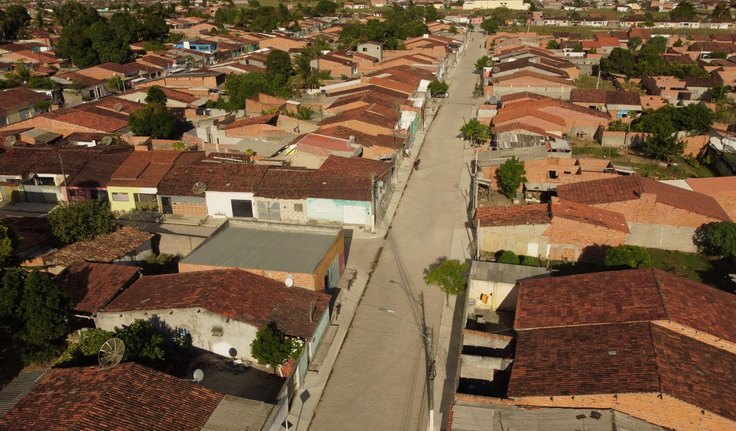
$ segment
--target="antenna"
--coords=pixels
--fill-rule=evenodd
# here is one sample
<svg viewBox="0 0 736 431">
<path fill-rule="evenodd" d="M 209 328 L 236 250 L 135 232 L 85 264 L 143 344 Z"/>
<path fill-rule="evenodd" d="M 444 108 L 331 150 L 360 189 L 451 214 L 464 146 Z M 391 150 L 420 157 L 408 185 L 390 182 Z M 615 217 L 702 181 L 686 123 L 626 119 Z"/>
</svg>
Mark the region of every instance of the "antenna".
<svg viewBox="0 0 736 431">
<path fill-rule="evenodd" d="M 285 283 L 286 287 L 293 287 L 294 283 L 293 277 L 289 276 L 285 279 Z"/>
<path fill-rule="evenodd" d="M 107 146 L 111 144 L 113 139 L 112 136 L 105 136 L 101 139 L 100 144 L 100 145 Z"/>
<path fill-rule="evenodd" d="M 4 144 L 7 146 L 13 146 L 17 141 L 17 140 L 16 136 L 12 135 L 5 137 Z"/>
<path fill-rule="evenodd" d="M 98 361 L 102 369 L 113 367 L 121 362 L 124 356 L 125 350 L 124 342 L 118 338 L 111 338 L 103 343 L 98 353 Z"/>
<path fill-rule="evenodd" d="M 194 383 L 198 383 L 202 381 L 204 377 L 204 373 L 202 369 L 196 369 L 193 373 L 193 381 Z"/>
<path fill-rule="evenodd" d="M 200 181 L 195 183 L 192 188 L 192 192 L 196 195 L 201 195 L 205 193 L 206 189 L 206 183 Z"/>
</svg>

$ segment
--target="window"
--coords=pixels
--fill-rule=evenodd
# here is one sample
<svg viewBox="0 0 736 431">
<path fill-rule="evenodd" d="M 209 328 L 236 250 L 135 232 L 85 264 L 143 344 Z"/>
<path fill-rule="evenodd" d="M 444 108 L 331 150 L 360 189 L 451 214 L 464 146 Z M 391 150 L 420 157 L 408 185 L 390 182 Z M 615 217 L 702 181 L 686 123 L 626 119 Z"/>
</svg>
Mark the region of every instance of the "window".
<svg viewBox="0 0 736 431">
<path fill-rule="evenodd" d="M 128 193 L 114 193 L 116 192 L 112 193 L 112 200 L 116 202 L 129 202 L 130 198 Z"/>
<path fill-rule="evenodd" d="M 303 204 L 301 203 L 295 203 L 293 207 L 294 211 L 294 212 L 301 213 L 303 212 Z"/>
<path fill-rule="evenodd" d="M 233 217 L 237 217 L 252 218 L 253 214 L 252 201 L 250 200 L 231 200 L 231 205 Z"/>
<path fill-rule="evenodd" d="M 550 170 L 548 173 L 548 178 L 552 179 L 556 179 L 557 177 L 557 172 L 553 170 Z"/>
</svg>

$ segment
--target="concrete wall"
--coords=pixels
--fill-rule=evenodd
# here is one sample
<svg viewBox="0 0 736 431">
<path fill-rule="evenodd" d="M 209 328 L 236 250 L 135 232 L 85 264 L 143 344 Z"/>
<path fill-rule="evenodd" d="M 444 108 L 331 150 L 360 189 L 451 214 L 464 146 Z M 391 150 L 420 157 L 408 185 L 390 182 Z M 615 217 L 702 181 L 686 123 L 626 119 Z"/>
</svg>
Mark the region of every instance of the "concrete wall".
<svg viewBox="0 0 736 431">
<path fill-rule="evenodd" d="M 253 200 L 253 193 L 233 192 L 228 192 L 206 191 L 206 202 L 208 210 L 208 214 L 213 217 L 220 218 L 232 218 L 233 216 L 231 200 Z M 254 218 L 257 213 L 254 205 L 253 210 Z"/>
<path fill-rule="evenodd" d="M 110 331 L 122 325 L 128 325 L 137 319 L 149 320 L 156 317 L 173 328 L 189 329 L 193 346 L 206 350 L 225 357 L 230 357 L 229 349 L 234 347 L 237 351 L 237 358 L 246 361 L 257 362 L 251 355 L 250 344 L 255 338 L 258 328 L 249 324 L 226 318 L 220 315 L 201 308 L 188 308 L 184 309 L 117 312 L 99 312 L 95 319 L 95 323 L 98 328 Z M 221 327 L 223 331 L 222 336 L 213 336 L 212 327 Z"/>
<path fill-rule="evenodd" d="M 646 247 L 696 253 L 697 249 L 694 244 L 692 239 L 696 228 L 686 227 L 681 227 L 659 224 L 628 223 L 630 232 L 626 240 L 626 244 L 641 246 Z"/>
<path fill-rule="evenodd" d="M 269 205 L 275 204 L 279 204 L 279 213 L 280 217 L 278 221 L 290 223 L 296 223 L 300 224 L 308 222 L 307 209 L 307 204 L 306 200 L 292 199 L 269 199 L 255 196 L 254 206 L 258 206 L 258 202 L 264 202 Z M 262 220 L 266 219 L 260 210 L 258 212 L 258 218 Z"/>
<path fill-rule="evenodd" d="M 484 280 L 478 280 L 470 278 L 469 282 L 468 293 L 468 299 L 475 299 L 474 309 L 484 309 L 512 311 L 516 309 L 516 302 L 518 294 L 518 289 L 516 289 L 514 284 Z M 482 295 L 487 295 L 489 299 L 484 303 L 482 300 Z"/>
<path fill-rule="evenodd" d="M 543 225 L 525 225 L 498 227 L 481 227 L 478 231 L 480 251 L 485 252 L 494 252 L 500 250 L 508 250 L 512 251 L 518 255 L 532 255 L 537 256 L 540 254 L 545 258 L 549 242 L 547 238 L 543 236 L 544 232 L 550 227 L 550 224 Z M 535 243 L 538 252 L 533 253 Z"/>
<path fill-rule="evenodd" d="M 310 221 L 323 222 L 335 222 L 343 224 L 350 224 L 364 226 L 373 226 L 373 215 L 370 202 L 362 201 L 309 198 L 307 201 L 307 213 Z"/>
</svg>

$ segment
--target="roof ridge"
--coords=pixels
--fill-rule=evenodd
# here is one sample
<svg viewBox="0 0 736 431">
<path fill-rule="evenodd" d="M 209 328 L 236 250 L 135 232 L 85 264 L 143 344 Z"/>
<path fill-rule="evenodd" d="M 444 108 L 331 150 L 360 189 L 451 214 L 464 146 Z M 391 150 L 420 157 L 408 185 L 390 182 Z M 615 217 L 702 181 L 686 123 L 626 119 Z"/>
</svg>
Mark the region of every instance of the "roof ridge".
<svg viewBox="0 0 736 431">
<path fill-rule="evenodd" d="M 660 394 L 664 392 L 664 389 L 662 383 L 662 376 L 660 372 L 660 367 L 658 361 L 657 349 L 655 343 L 654 336 L 652 332 L 653 323 L 650 320 L 647 325 L 647 330 L 651 342 L 652 350 L 652 354 L 654 358 L 654 367 L 656 371 L 657 379 L 657 385 L 659 389 Z"/>
<path fill-rule="evenodd" d="M 650 268 L 650 270 L 654 279 L 654 280 L 658 295 L 660 299 L 665 316 L 668 320 L 671 320 L 670 317 L 666 304 L 665 300 L 664 300 L 660 285 L 660 282 L 657 276 L 656 269 L 654 268 Z"/>
</svg>

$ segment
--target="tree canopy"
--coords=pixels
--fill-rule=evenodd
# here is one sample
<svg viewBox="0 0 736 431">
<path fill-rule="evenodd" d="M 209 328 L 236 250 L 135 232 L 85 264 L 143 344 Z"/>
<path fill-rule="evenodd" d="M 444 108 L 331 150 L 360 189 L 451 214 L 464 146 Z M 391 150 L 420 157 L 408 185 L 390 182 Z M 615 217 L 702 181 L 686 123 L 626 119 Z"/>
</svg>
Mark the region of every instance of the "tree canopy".
<svg viewBox="0 0 736 431">
<path fill-rule="evenodd" d="M 694 244 L 697 246 L 698 250 L 708 255 L 726 257 L 736 257 L 736 223 L 723 221 L 725 222 L 713 222 L 705 224 L 696 229 L 693 239 Z"/>
<path fill-rule="evenodd" d="M 290 57 L 286 52 L 279 50 L 271 50 L 266 59 L 266 71 L 271 81 L 273 86 L 280 87 L 284 86 L 292 74 L 293 70 Z"/>
<path fill-rule="evenodd" d="M 684 107 L 677 107 L 670 105 L 666 105 L 656 110 L 645 110 L 640 117 L 632 123 L 632 130 L 642 132 L 669 134 L 679 131 L 684 131 L 696 135 L 708 133 L 715 119 L 715 113 L 709 108 L 702 104 L 691 104 Z"/>
<path fill-rule="evenodd" d="M 5 10 L 0 9 L 0 36 L 4 39 L 14 40 L 26 35 L 25 34 L 25 30 L 31 20 L 31 18 L 24 6 L 17 4 L 12 4 L 3 9 Z"/>
<path fill-rule="evenodd" d="M 513 251 L 507 250 L 503 250 L 498 256 L 496 260 L 498 263 L 511 264 L 517 265 L 521 263 L 520 259 Z"/>
<path fill-rule="evenodd" d="M 511 157 L 501 164 L 497 172 L 497 177 L 499 189 L 503 194 L 509 198 L 513 198 L 522 182 L 526 181 L 524 163 L 515 157 Z"/>
<path fill-rule="evenodd" d="M 431 285 L 438 286 L 447 296 L 452 295 L 457 295 L 464 292 L 467 278 L 468 264 L 455 259 L 448 259 L 445 257 L 441 257 L 431 265 L 424 270 L 424 280 L 426 284 Z"/>
<path fill-rule="evenodd" d="M 404 8 L 396 5 L 383 9 L 383 21 L 372 19 L 364 23 L 349 23 L 341 30 L 339 42 L 345 47 L 353 48 L 359 43 L 371 41 L 382 43 L 385 49 L 402 49 L 401 41 L 407 38 L 419 36 L 429 32 L 423 18 L 426 13 L 425 8 L 414 6 L 414 5 Z"/>
<path fill-rule="evenodd" d="M 460 128 L 460 132 L 464 140 L 470 140 L 472 145 L 482 144 L 491 139 L 491 131 L 490 127 L 482 123 L 476 118 L 472 118 Z"/>
<path fill-rule="evenodd" d="M 626 268 L 647 268 L 651 266 L 651 258 L 647 250 L 642 247 L 631 245 L 621 245 L 610 248 L 606 252 L 604 260 L 605 267 Z"/>
<path fill-rule="evenodd" d="M 286 362 L 292 353 L 292 344 L 282 331 L 278 327 L 275 323 L 272 323 L 259 329 L 256 334 L 256 338 L 251 342 L 251 355 L 257 360 L 259 364 L 266 365 L 276 368 Z"/>
<path fill-rule="evenodd" d="M 157 86 L 153 85 L 147 90 L 147 94 L 144 100 L 147 104 L 150 103 L 157 103 L 161 105 L 165 106 L 167 102 L 167 97 L 163 90 Z"/>
<path fill-rule="evenodd" d="M 475 67 L 475 71 L 482 74 L 483 68 L 492 66 L 493 65 L 493 61 L 491 57 L 487 55 L 483 55 L 476 60 Z"/>
<path fill-rule="evenodd" d="M 176 125 L 176 121 L 172 114 L 162 105 L 158 103 L 149 103 L 144 107 L 131 112 L 128 119 L 131 131 L 137 135 L 148 136 L 155 138 L 169 138 L 173 136 Z"/>
<path fill-rule="evenodd" d="M 639 42 L 633 38 L 629 41 L 628 48 L 614 48 L 608 57 L 601 59 L 601 70 L 605 72 L 625 75 L 629 77 L 636 77 L 660 75 L 676 76 L 680 78 L 689 77 L 708 77 L 707 71 L 700 66 L 695 64 L 667 63 L 662 55 L 666 50 L 667 40 L 659 35 L 648 40 L 639 51 L 634 52 Z"/>
<path fill-rule="evenodd" d="M 693 4 L 687 1 L 683 1 L 678 4 L 669 14 L 671 21 L 684 21 L 691 20 L 695 17 L 696 13 L 695 8 Z"/>
<path fill-rule="evenodd" d="M 428 86 L 428 89 L 430 93 L 430 95 L 435 96 L 433 95 L 447 93 L 449 86 L 445 81 L 432 80 Z"/>
<path fill-rule="evenodd" d="M 0 265 L 7 263 L 13 254 L 16 240 L 16 236 L 10 228 L 4 221 L 0 221 Z"/>
<path fill-rule="evenodd" d="M 59 240 L 66 244 L 73 243 L 79 241 L 91 239 L 103 234 L 111 232 L 116 228 L 115 220 L 108 204 L 98 200 L 89 200 L 80 202 L 65 204 L 56 207 L 49 213 L 48 217 L 52 232 Z"/>
</svg>

